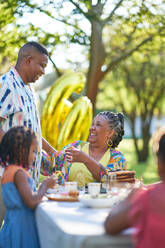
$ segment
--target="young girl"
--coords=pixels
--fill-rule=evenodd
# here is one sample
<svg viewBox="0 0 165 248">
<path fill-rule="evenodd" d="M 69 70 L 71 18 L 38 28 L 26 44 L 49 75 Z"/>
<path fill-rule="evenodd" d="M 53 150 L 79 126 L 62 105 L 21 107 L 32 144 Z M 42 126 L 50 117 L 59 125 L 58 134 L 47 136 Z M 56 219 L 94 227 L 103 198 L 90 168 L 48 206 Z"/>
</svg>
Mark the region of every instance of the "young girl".
<svg viewBox="0 0 165 248">
<path fill-rule="evenodd" d="M 25 248 L 36 248 L 40 247 L 39 242 L 36 226 L 34 214 L 34 210 L 41 200 L 47 189 L 53 187 L 56 181 L 51 177 L 44 180 L 40 187 L 38 191 L 34 193 L 32 190 L 32 179 L 27 171 L 32 167 L 35 157 L 36 152 L 38 147 L 37 140 L 35 133 L 30 129 L 23 127 L 14 127 L 9 130 L 3 137 L 2 141 L 0 145 L 0 154 L 1 162 L 5 167 L 5 171 L 2 178 L 2 193 L 4 201 L 6 208 L 6 215 L 4 220 L 4 224 L 0 232 L 0 248 L 12 248 L 16 247 Z"/>
<path fill-rule="evenodd" d="M 165 233 L 164 235 L 165 227 L 165 199 L 164 195 L 165 189 L 165 130 L 156 136 L 161 138 L 156 142 L 158 145 L 157 155 L 158 159 L 158 171 L 161 181 L 161 182 L 145 187 L 136 192 L 136 191 L 131 194 L 112 211 L 106 219 L 105 224 L 105 229 L 107 233 L 112 234 L 116 234 L 120 232 L 124 229 L 130 227 L 135 227 L 136 232 L 135 235 L 136 244 L 136 248 L 156 248 L 154 247 L 165 248 Z"/>
</svg>

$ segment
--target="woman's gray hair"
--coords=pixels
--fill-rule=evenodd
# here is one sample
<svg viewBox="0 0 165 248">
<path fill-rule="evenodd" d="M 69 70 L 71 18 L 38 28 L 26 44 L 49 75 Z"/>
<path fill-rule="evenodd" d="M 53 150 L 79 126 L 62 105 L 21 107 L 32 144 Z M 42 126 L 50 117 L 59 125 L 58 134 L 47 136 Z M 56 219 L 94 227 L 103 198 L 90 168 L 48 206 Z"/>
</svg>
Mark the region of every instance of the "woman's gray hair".
<svg viewBox="0 0 165 248">
<path fill-rule="evenodd" d="M 100 116 L 102 116 L 106 118 L 108 120 L 109 126 L 111 130 L 114 130 L 114 134 L 112 139 L 111 142 L 111 147 L 113 148 L 117 147 L 120 142 L 121 141 L 124 134 L 124 117 L 122 113 L 116 113 L 108 111 L 103 111 L 105 112 L 101 112 L 97 115 Z"/>
</svg>

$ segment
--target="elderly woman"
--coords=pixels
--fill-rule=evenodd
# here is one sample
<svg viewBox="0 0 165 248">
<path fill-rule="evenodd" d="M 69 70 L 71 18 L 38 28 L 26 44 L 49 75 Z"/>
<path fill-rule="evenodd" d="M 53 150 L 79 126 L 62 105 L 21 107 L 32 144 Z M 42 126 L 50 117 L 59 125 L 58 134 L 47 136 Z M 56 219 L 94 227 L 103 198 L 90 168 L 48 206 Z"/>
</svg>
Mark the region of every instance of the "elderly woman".
<svg viewBox="0 0 165 248">
<path fill-rule="evenodd" d="M 77 181 L 80 185 L 95 181 L 101 181 L 107 170 L 122 170 L 126 169 L 126 161 L 122 153 L 115 149 L 121 141 L 124 134 L 124 116 L 120 113 L 115 113 L 108 111 L 100 112 L 94 119 L 91 127 L 89 131 L 89 135 L 88 142 L 80 141 L 76 141 L 64 147 L 64 149 L 54 154 L 56 162 L 55 169 L 63 171 L 65 180 L 72 181 Z"/>
</svg>

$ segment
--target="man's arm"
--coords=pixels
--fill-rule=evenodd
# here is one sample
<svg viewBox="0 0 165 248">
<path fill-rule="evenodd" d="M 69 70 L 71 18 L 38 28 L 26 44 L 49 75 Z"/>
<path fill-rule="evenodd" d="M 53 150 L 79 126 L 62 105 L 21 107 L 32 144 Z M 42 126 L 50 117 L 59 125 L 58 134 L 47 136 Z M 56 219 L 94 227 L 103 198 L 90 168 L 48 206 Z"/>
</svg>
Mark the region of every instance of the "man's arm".
<svg viewBox="0 0 165 248">
<path fill-rule="evenodd" d="M 2 137 L 3 137 L 5 133 L 2 128 L 2 123 L 4 119 L 1 117 L 0 118 L 0 143 L 2 139 Z"/>
<path fill-rule="evenodd" d="M 56 149 L 54 149 L 42 136 L 42 146 L 43 150 L 44 150 L 51 156 L 52 153 L 57 152 Z"/>
</svg>

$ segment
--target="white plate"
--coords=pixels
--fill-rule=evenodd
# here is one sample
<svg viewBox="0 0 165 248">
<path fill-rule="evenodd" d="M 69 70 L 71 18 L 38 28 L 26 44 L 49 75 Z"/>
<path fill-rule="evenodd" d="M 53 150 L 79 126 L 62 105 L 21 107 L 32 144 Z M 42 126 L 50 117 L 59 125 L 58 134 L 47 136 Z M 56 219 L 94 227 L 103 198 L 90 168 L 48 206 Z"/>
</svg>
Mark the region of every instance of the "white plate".
<svg viewBox="0 0 165 248">
<path fill-rule="evenodd" d="M 48 194 L 57 193 L 58 192 L 58 188 L 49 188 L 47 191 Z"/>
<path fill-rule="evenodd" d="M 62 192 L 66 191 L 65 187 L 60 185 L 56 185 L 54 188 L 50 188 L 47 190 L 47 194 L 50 194 L 55 193 Z"/>
<path fill-rule="evenodd" d="M 77 196 L 76 198 L 72 197 L 71 197 L 68 195 L 55 194 L 51 193 L 53 194 L 47 194 L 47 198 L 50 200 L 56 201 L 69 202 L 77 202 L 78 200 Z"/>
<path fill-rule="evenodd" d="M 106 197 L 108 196 L 101 194 L 96 198 L 91 198 L 91 196 L 89 195 L 80 195 L 79 197 L 79 201 L 82 202 L 84 206 L 94 208 L 107 208 L 112 207 L 116 202 L 117 204 L 118 198 L 117 196 Z"/>
</svg>

